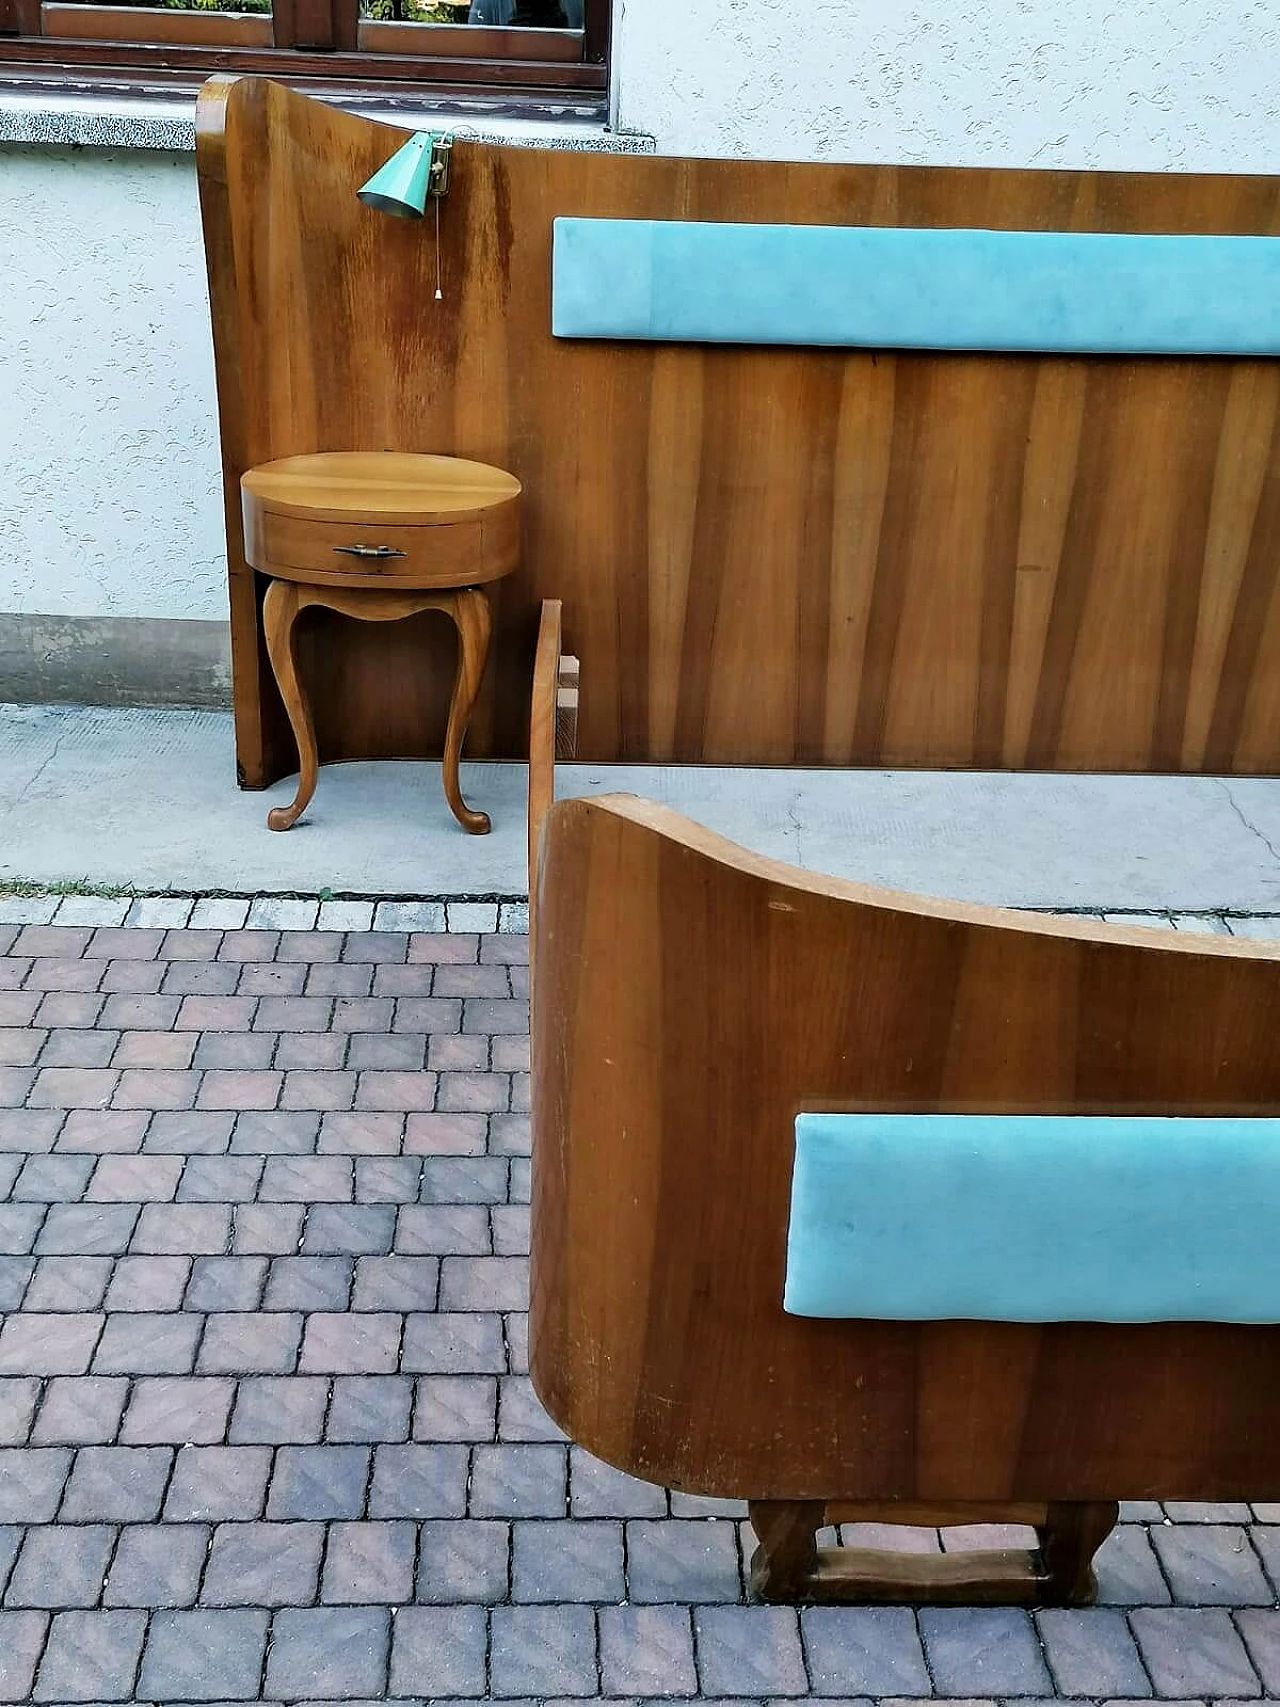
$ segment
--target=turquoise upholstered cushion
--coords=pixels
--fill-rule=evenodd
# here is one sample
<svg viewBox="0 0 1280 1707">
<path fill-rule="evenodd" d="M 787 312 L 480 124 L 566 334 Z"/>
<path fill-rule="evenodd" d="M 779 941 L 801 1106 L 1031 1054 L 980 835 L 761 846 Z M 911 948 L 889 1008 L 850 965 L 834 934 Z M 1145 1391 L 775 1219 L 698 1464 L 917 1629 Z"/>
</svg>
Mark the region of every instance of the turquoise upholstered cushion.
<svg viewBox="0 0 1280 1707">
<path fill-rule="evenodd" d="M 1158 235 L 635 221 L 562 218 L 555 220 L 553 256 L 553 333 L 563 337 L 1037 352 L 1280 355 L 1280 238 L 1259 236 Z"/>
<path fill-rule="evenodd" d="M 797 1119 L 784 1307 L 794 1315 L 845 1318 L 1132 1322 L 1157 1321 L 1280 1322 L 1280 1119 L 801 1114 Z"/>
</svg>

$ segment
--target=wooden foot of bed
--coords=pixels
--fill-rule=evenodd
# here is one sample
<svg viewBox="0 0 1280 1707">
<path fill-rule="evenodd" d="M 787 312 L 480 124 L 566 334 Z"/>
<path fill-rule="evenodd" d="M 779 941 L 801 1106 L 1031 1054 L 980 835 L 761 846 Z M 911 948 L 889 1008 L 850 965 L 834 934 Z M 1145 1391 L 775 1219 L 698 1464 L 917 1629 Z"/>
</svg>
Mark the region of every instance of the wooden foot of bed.
<svg viewBox="0 0 1280 1707">
<path fill-rule="evenodd" d="M 751 1562 L 751 1591 L 767 1601 L 897 1602 L 923 1604 L 1088 1605 L 1098 1589 L 1092 1566 L 1094 1555 L 1118 1520 L 1116 1502 L 1029 1503 L 997 1506 L 983 1503 L 936 1506 L 865 1504 L 819 1501 L 751 1501 L 748 1512 L 759 1541 Z M 816 1533 L 826 1525 L 864 1522 L 933 1527 L 989 1522 L 1023 1524 L 1036 1529 L 1037 1547 L 926 1554 L 843 1546 L 818 1548 Z"/>
</svg>

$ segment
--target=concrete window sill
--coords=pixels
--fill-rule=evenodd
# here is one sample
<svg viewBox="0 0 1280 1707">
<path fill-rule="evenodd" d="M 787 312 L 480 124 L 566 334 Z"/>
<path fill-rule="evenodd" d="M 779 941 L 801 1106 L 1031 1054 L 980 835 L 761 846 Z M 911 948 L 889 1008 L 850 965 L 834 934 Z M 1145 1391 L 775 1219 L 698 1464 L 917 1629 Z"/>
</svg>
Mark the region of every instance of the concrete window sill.
<svg viewBox="0 0 1280 1707">
<path fill-rule="evenodd" d="M 16 144 L 175 151 L 194 151 L 194 94 L 138 95 L 121 89 L 118 93 L 29 92 L 0 90 L 0 144 Z M 581 118 L 567 106 L 564 116 L 532 119 L 498 116 L 481 111 L 460 114 L 454 101 L 446 113 L 390 98 L 382 102 L 353 104 L 353 110 L 404 128 L 450 128 L 458 138 L 522 145 L 606 152 L 654 154 L 656 141 L 651 136 L 613 131 L 597 121 Z"/>
</svg>

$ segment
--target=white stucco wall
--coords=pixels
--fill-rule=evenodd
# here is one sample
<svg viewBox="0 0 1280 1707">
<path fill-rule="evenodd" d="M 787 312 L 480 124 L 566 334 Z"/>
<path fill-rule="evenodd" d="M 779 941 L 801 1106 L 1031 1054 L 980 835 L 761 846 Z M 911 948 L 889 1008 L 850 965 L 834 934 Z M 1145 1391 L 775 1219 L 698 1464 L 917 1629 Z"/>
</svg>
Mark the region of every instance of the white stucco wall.
<svg viewBox="0 0 1280 1707">
<path fill-rule="evenodd" d="M 221 618 L 226 610 L 220 474 L 212 353 L 193 154 L 8 146 L 0 154 L 0 611 L 65 615 Z"/>
<path fill-rule="evenodd" d="M 620 126 L 653 133 L 662 152 L 856 160 L 1280 172 L 1280 7 L 1272 0 L 815 0 L 618 0 L 614 108 Z M 222 618 L 226 604 L 214 388 L 193 159 L 191 153 L 0 146 L 0 611 L 75 616 Z"/>
<path fill-rule="evenodd" d="M 615 107 L 620 124 L 653 132 L 662 152 L 854 161 L 1280 173 L 1280 9 L 1273 0 L 618 0 Z"/>
</svg>

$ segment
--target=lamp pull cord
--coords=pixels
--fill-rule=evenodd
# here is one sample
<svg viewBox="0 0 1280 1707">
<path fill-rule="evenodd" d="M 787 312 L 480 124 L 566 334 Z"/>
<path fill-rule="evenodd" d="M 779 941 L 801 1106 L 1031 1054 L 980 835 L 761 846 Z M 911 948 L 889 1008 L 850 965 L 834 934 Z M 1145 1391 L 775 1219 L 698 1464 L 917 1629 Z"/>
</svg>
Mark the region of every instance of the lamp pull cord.
<svg viewBox="0 0 1280 1707">
<path fill-rule="evenodd" d="M 435 213 L 435 246 L 436 278 L 435 301 L 444 300 L 441 285 L 440 223 L 440 196 L 433 197 Z"/>
</svg>

